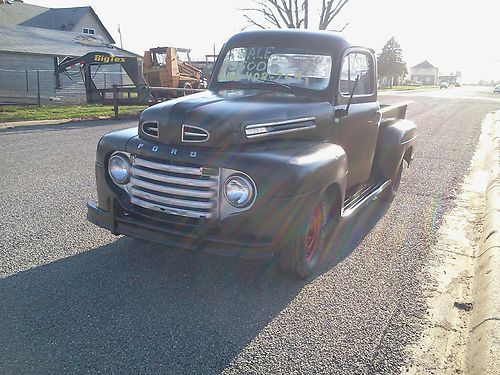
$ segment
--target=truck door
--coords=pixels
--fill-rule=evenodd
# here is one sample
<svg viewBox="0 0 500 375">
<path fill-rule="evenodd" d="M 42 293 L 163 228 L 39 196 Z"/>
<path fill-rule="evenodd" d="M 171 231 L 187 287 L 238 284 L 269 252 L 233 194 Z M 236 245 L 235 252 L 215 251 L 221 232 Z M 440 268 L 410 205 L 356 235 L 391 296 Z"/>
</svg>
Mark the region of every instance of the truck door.
<svg viewBox="0 0 500 375">
<path fill-rule="evenodd" d="M 346 151 L 348 162 L 347 188 L 368 180 L 370 176 L 377 140 L 380 116 L 377 95 L 375 75 L 375 63 L 373 54 L 369 50 L 359 49 L 350 49 L 345 54 L 343 59 L 337 97 L 337 108 L 346 109 L 352 92 L 354 92 L 347 115 L 335 119 L 340 129 L 339 134 L 340 144 Z"/>
</svg>

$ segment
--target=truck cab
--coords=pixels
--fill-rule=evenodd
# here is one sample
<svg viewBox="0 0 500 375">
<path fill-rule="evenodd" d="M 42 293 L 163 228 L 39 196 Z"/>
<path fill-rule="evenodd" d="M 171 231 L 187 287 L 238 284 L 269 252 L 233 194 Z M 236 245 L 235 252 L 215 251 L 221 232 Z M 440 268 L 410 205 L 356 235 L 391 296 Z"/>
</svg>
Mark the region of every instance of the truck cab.
<svg viewBox="0 0 500 375">
<path fill-rule="evenodd" d="M 207 91 L 159 104 L 144 111 L 137 127 L 103 136 L 98 145 L 96 167 L 98 202 L 88 202 L 88 217 L 90 221 L 115 233 L 146 239 L 172 246 L 224 255 L 254 257 L 279 256 L 282 269 L 302 277 L 310 276 L 317 267 L 322 254 L 330 244 L 328 240 L 342 221 L 376 198 L 389 199 L 397 192 L 404 162 L 412 161 L 417 127 L 405 118 L 406 106 L 385 106 L 377 103 L 376 62 L 373 50 L 352 45 L 335 33 L 292 30 L 239 32 L 226 43 L 217 60 Z"/>
</svg>

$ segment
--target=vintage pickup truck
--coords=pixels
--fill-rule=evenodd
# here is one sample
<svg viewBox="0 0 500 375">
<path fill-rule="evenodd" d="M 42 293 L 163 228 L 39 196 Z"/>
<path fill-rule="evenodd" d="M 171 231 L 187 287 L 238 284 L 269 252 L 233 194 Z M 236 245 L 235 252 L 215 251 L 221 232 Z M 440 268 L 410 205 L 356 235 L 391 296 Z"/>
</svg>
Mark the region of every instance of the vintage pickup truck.
<svg viewBox="0 0 500 375">
<path fill-rule="evenodd" d="M 380 106 L 377 100 L 376 61 L 373 50 L 352 45 L 336 33 L 287 30 L 242 32 L 232 37 L 224 46 L 216 63 L 207 91 L 155 105 L 142 112 L 138 127 L 108 134 L 101 139 L 97 149 L 96 172 L 98 203 L 88 202 L 88 220 L 112 232 L 176 247 L 225 255 L 252 257 L 279 256 L 282 269 L 304 278 L 314 272 L 331 235 L 341 222 L 378 197 L 391 200 L 398 188 L 404 163 L 412 161 L 417 127 L 405 118 L 407 106 Z"/>
</svg>

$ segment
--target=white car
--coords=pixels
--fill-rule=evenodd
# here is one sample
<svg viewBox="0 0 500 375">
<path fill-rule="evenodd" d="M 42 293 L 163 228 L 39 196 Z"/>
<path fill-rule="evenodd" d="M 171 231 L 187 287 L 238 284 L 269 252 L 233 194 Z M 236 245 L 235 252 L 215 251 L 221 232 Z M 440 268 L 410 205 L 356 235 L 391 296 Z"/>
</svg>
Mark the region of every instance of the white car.
<svg viewBox="0 0 500 375">
<path fill-rule="evenodd" d="M 495 86 L 493 92 L 494 93 L 500 93 L 500 84 L 499 84 Z"/>
<path fill-rule="evenodd" d="M 449 86 L 448 82 L 446 81 L 444 81 L 440 83 L 440 89 L 444 89 L 443 88 L 447 89 Z"/>
</svg>

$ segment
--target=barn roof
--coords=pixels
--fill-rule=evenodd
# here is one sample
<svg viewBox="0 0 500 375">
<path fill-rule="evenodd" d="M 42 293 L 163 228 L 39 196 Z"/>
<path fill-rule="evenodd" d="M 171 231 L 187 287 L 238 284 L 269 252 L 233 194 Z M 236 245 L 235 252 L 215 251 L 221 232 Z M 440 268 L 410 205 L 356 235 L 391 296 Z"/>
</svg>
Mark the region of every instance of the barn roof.
<svg viewBox="0 0 500 375">
<path fill-rule="evenodd" d="M 0 4 L 0 25 L 16 25 L 57 30 L 72 31 L 75 25 L 89 12 L 93 15 L 96 20 L 101 26 L 109 40 L 116 43 L 91 6 L 82 7 L 62 8 L 50 8 L 29 4 L 19 1 L 15 1 L 11 4 L 8 3 Z"/>
<path fill-rule="evenodd" d="M 0 4 L 0 24 L 5 25 L 18 25 L 42 14 L 48 11 L 50 9 L 45 7 L 29 4 L 24 3 L 19 1 L 15 1 L 12 3 L 8 3 Z"/>
<path fill-rule="evenodd" d="M 61 56 L 81 56 L 91 52 L 106 52 L 117 56 L 130 57 L 141 57 L 133 53 L 116 47 L 108 43 L 101 37 L 97 35 L 91 35 L 80 33 L 47 29 L 22 26 L 12 25 L 0 25 L 0 52 L 13 52 L 42 55 Z"/>
<path fill-rule="evenodd" d="M 424 61 L 420 63 L 415 66 L 411 67 L 413 68 L 430 69 L 436 69 L 436 67 L 431 64 L 426 60 L 424 60 Z"/>
</svg>

